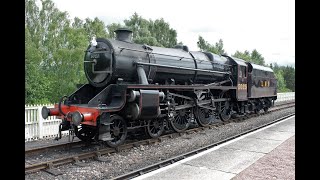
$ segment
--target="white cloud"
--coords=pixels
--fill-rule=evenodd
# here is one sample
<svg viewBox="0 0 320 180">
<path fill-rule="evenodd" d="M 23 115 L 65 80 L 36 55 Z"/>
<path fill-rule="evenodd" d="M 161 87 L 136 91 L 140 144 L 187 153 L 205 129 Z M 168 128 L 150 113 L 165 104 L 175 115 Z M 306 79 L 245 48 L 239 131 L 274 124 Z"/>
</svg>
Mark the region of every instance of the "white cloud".
<svg viewBox="0 0 320 180">
<path fill-rule="evenodd" d="M 294 63 L 295 45 L 295 2 L 290 0 L 258 0 L 241 0 L 243 1 L 233 0 L 215 1 L 211 0 L 183 1 L 162 0 L 160 1 L 138 0 L 107 1 L 103 0 L 53 0 L 59 9 L 64 11 L 68 11 L 71 17 L 77 16 L 83 19 L 98 17 L 103 20 L 107 24 L 114 22 L 119 23 L 128 18 L 135 12 L 145 18 L 150 19 L 164 18 L 169 23 L 171 27 L 177 30 L 178 36 L 178 40 L 188 45 L 190 50 L 198 50 L 196 44 L 199 35 L 203 36 L 208 42 L 214 44 L 221 38 L 224 42 L 225 50 L 231 55 L 237 50 L 243 51 L 256 49 L 264 56 L 267 63 L 274 62 L 281 64 Z"/>
</svg>

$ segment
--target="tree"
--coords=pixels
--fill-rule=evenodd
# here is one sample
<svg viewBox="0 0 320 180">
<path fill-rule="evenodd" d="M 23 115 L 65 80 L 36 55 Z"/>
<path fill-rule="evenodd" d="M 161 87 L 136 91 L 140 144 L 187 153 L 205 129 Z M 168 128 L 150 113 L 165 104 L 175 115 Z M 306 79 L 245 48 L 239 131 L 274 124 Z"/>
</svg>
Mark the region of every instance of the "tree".
<svg viewBox="0 0 320 180">
<path fill-rule="evenodd" d="M 156 37 L 153 37 L 149 29 L 150 27 L 150 22 L 140 16 L 135 12 L 129 19 L 125 19 L 124 22 L 125 26 L 132 30 L 133 32 L 133 42 L 140 44 L 146 44 L 154 46 L 163 46 L 157 41 Z M 151 27 L 153 26 L 152 24 Z"/>
<path fill-rule="evenodd" d="M 204 39 L 201 35 L 200 37 L 199 35 L 197 45 L 202 51 L 206 51 L 211 52 L 217 54 L 227 54 L 223 48 L 223 43 L 222 39 L 219 39 L 219 42 L 215 43 L 215 45 L 213 45 L 209 43 L 205 40 Z"/>
<path fill-rule="evenodd" d="M 278 91 L 281 92 L 286 92 L 295 91 L 295 70 L 293 67 L 287 66 L 280 66 L 276 63 L 275 63 L 271 66 L 274 68 L 272 68 L 275 74 L 278 81 Z"/>
<path fill-rule="evenodd" d="M 45 57 L 46 49 L 44 46 L 44 27 L 41 23 L 40 18 L 41 13 L 34 0 L 26 0 L 25 3 L 25 101 L 27 104 L 34 103 L 50 103 L 50 97 L 46 96 L 51 92 L 50 85 L 50 79 L 46 74 L 45 69 L 40 65 L 44 64 L 43 58 Z M 51 5 L 47 1 L 42 3 L 44 4 Z"/>
<path fill-rule="evenodd" d="M 205 51 L 209 51 L 210 47 L 211 48 L 210 44 L 206 41 L 204 39 L 201 35 L 200 37 L 199 35 L 197 45 L 200 49 L 200 50 Z"/>
<path fill-rule="evenodd" d="M 108 36 L 106 29 L 106 27 L 103 21 L 102 21 L 96 17 L 95 16 L 94 20 L 89 19 L 91 18 L 86 18 L 85 20 L 84 27 L 87 33 L 88 41 L 91 40 L 91 39 L 93 36 L 101 38 L 107 38 Z"/>
<path fill-rule="evenodd" d="M 174 47 L 177 43 L 177 31 L 171 28 L 170 27 L 169 23 L 165 22 L 163 18 L 160 19 L 156 19 L 154 22 L 151 20 L 149 20 L 149 31 L 151 32 L 151 36 L 155 38 L 160 45 L 164 47 L 170 47 L 168 48 Z"/>
<path fill-rule="evenodd" d="M 282 74 L 284 73 L 282 72 L 284 71 L 280 70 L 276 72 L 275 71 L 275 75 L 277 80 L 277 88 L 278 92 L 290 92 L 290 91 L 286 86 L 284 78 Z"/>
<path fill-rule="evenodd" d="M 246 50 L 243 52 L 237 51 L 231 56 L 242 59 L 248 62 L 250 62 L 261 65 L 265 66 L 264 65 L 264 59 L 260 53 L 255 49 L 250 53 L 250 52 Z"/>
<path fill-rule="evenodd" d="M 219 39 L 219 42 L 215 44 L 215 48 L 219 55 L 220 54 L 226 54 L 226 53 L 223 48 L 223 43 L 222 39 Z"/>
<path fill-rule="evenodd" d="M 243 53 L 239 51 L 237 51 L 231 56 L 242 59 L 248 62 L 252 62 L 250 52 L 246 50 L 243 52 Z"/>
<path fill-rule="evenodd" d="M 50 91 L 50 82 L 46 76 L 39 76 L 39 74 L 43 74 L 44 73 L 42 69 L 41 69 L 39 65 L 41 61 L 42 57 L 41 53 L 31 39 L 31 35 L 28 29 L 26 29 L 25 34 L 25 102 L 29 104 L 40 103 L 50 103 L 50 99 L 47 95 Z"/>
<path fill-rule="evenodd" d="M 113 23 L 108 25 L 107 24 L 108 37 L 114 39 L 115 39 L 115 35 L 114 31 L 119 28 L 123 26 L 122 25 L 118 23 Z"/>
<path fill-rule="evenodd" d="M 181 41 L 176 45 L 183 45 L 183 42 Z"/>
<path fill-rule="evenodd" d="M 76 90 L 76 84 L 87 83 L 83 69 L 83 60 L 84 50 L 86 49 L 93 34 L 102 37 L 106 37 L 107 33 L 103 22 L 97 18 L 93 20 L 87 18 L 85 22 L 76 17 L 71 21 L 67 12 L 62 12 L 57 9 L 52 1 L 48 0 L 41 0 L 42 6 L 41 11 L 34 0 L 25 0 L 25 55 L 26 83 L 25 98 L 26 104 L 45 103 L 49 103 L 58 102 L 61 96 L 69 94 Z"/>
<path fill-rule="evenodd" d="M 264 59 L 260 53 L 255 49 L 251 52 L 251 58 L 253 62 L 260 65 L 264 65 L 265 64 Z"/>
<path fill-rule="evenodd" d="M 135 43 L 142 44 L 147 44 L 153 46 L 167 47 L 170 48 L 177 44 L 177 34 L 175 30 L 171 28 L 169 24 L 165 22 L 163 18 L 159 19 L 156 19 L 155 21 L 144 19 L 144 18 L 140 16 L 135 12 L 129 19 L 125 19 L 124 22 L 125 26 L 132 30 L 133 32 L 133 40 Z M 109 26 L 108 25 L 109 34 L 113 29 L 114 31 L 114 28 L 119 26 L 119 24 L 113 24 Z"/>
<path fill-rule="evenodd" d="M 293 67 L 287 66 L 283 68 L 283 77 L 285 81 L 286 87 L 292 91 L 295 91 L 295 69 Z"/>
</svg>

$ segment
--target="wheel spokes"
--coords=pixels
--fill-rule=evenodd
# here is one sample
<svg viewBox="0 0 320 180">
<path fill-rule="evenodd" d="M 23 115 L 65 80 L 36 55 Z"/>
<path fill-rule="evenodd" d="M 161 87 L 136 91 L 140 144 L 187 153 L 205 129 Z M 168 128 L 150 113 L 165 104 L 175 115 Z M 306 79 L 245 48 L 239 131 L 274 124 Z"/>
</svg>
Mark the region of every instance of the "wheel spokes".
<svg viewBox="0 0 320 180">
<path fill-rule="evenodd" d="M 213 110 L 205 109 L 206 108 L 197 107 L 195 111 L 195 116 L 197 121 L 199 125 L 204 126 L 208 126 L 213 120 L 214 122 L 215 117 L 212 111 Z"/>
<path fill-rule="evenodd" d="M 80 127 L 82 128 L 80 130 L 76 129 L 76 135 L 80 140 L 85 141 L 90 141 L 96 134 L 96 129 L 84 127 Z"/>
<path fill-rule="evenodd" d="M 226 121 L 230 119 L 231 115 L 231 109 L 230 109 L 231 107 L 229 106 L 229 102 L 220 102 L 219 108 L 220 108 L 219 116 L 222 121 Z"/>
<path fill-rule="evenodd" d="M 127 128 L 124 120 L 121 116 L 115 115 L 111 118 L 111 120 L 110 131 L 111 137 L 114 139 L 107 141 L 107 144 L 112 147 L 115 147 L 121 144 L 125 141 L 127 134 Z"/>
<path fill-rule="evenodd" d="M 148 122 L 147 129 L 146 129 L 149 136 L 153 138 L 159 137 L 162 133 L 164 130 L 164 124 L 163 120 L 157 119 L 153 119 L 155 120 L 149 120 Z"/>
<path fill-rule="evenodd" d="M 189 113 L 190 115 L 189 111 L 183 110 L 179 110 L 174 117 L 175 118 L 171 121 L 170 122 L 173 128 L 176 132 L 181 132 L 187 129 L 188 128 L 190 123 L 189 122 Z"/>
</svg>

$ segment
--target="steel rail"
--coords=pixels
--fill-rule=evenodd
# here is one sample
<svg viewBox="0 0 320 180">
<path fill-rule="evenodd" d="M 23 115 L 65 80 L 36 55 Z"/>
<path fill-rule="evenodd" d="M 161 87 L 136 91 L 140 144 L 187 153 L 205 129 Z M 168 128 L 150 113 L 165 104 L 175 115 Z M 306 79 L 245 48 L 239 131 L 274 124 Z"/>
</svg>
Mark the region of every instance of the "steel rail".
<svg viewBox="0 0 320 180">
<path fill-rule="evenodd" d="M 84 142 L 79 140 L 79 141 L 70 142 L 66 143 L 56 144 L 47 146 L 43 146 L 34 148 L 26 149 L 25 152 L 25 156 L 32 154 L 38 153 L 50 150 L 57 149 L 69 148 L 85 144 Z"/>
</svg>

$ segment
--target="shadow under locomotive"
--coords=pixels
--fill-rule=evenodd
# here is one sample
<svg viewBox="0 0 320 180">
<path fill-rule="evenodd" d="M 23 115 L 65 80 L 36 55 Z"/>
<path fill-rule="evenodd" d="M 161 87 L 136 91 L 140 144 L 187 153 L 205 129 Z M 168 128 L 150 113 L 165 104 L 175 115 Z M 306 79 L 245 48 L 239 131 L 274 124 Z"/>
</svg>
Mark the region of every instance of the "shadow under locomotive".
<svg viewBox="0 0 320 180">
<path fill-rule="evenodd" d="M 182 132 L 189 128 L 190 124 L 195 121 L 201 126 L 207 126 L 218 118 L 223 121 L 228 120 L 232 114 L 245 114 L 253 111 L 257 113 L 261 110 L 267 111 L 273 104 L 277 97 L 277 83 L 272 69 L 225 55 L 219 55 L 208 52 L 190 51 L 186 46 L 178 45 L 173 48 L 167 48 L 136 44 L 132 42 L 132 31 L 122 28 L 115 31 L 116 39 L 93 38 L 85 53 L 84 62 L 84 70 L 89 83 L 82 86 L 71 95 L 62 97 L 59 103 L 52 108 L 43 107 L 42 112 L 43 119 L 49 116 L 57 116 L 63 120 L 59 127 L 59 135 L 57 139 L 61 138 L 61 131 L 68 130 L 84 141 L 105 141 L 110 147 L 116 147 L 125 141 L 128 131 L 143 129 L 152 138 L 158 137 L 163 133 L 165 126 L 177 132 Z"/>
</svg>

